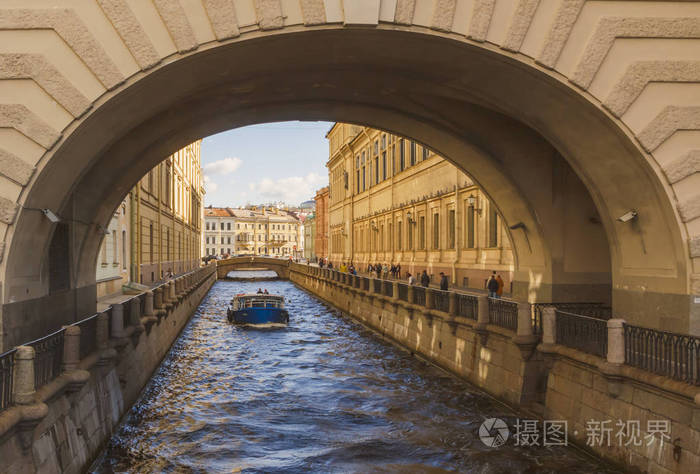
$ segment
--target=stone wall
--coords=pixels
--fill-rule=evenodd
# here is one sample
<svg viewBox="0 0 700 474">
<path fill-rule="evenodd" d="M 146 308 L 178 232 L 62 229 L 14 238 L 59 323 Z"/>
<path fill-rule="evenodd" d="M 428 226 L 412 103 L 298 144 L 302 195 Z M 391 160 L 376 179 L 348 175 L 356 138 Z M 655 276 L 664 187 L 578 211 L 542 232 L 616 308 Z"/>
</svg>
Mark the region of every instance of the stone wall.
<svg viewBox="0 0 700 474">
<path fill-rule="evenodd" d="M 697 472 L 700 468 L 700 391 L 698 387 L 622 364 L 610 364 L 604 359 L 556 344 L 524 345 L 516 332 L 489 324 L 484 326 L 477 321 L 365 291 L 324 277 L 316 268 L 293 264 L 289 267 L 291 281 L 333 305 L 404 348 L 448 370 L 525 413 L 523 418 L 545 420 L 567 420 L 568 441 L 612 462 L 645 472 L 674 473 Z M 629 437 L 625 436 L 620 444 L 616 435 L 619 431 L 618 420 L 634 423 L 639 420 L 642 445 L 625 444 Z M 610 442 L 588 444 L 590 421 L 603 422 L 610 419 Z M 649 432 L 647 423 L 652 420 L 668 421 L 670 430 L 667 437 Z"/>
<path fill-rule="evenodd" d="M 100 452 L 115 430 L 121 418 L 136 400 L 145 385 L 216 279 L 215 265 L 200 269 L 156 290 L 155 305 L 146 303 L 146 311 L 138 323 L 130 324 L 120 333 L 115 332 L 114 328 L 106 346 L 80 360 L 76 370 L 62 372 L 60 376 L 37 390 L 28 403 L 15 405 L 0 414 L 0 473 L 51 473 L 55 472 L 72 473 L 83 472 Z"/>
</svg>

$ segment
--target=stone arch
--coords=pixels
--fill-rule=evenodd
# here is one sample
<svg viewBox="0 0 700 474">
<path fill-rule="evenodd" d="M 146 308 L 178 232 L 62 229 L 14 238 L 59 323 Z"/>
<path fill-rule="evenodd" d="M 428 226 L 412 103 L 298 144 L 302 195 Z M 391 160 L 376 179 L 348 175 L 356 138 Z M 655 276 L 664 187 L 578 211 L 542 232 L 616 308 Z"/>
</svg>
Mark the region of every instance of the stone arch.
<svg viewBox="0 0 700 474">
<path fill-rule="evenodd" d="M 45 0 L 42 7 L 3 6 L 0 10 L 0 33 L 6 37 L 0 86 L 7 93 L 0 98 L 1 181 L 0 223 L 3 240 L 3 332 L 28 312 L 48 307 L 46 255 L 52 227 L 36 209 L 50 207 L 75 224 L 71 231 L 72 249 L 85 257 L 73 271 L 73 313 L 90 306 L 89 260 L 96 251 L 91 233 L 113 203 L 160 157 L 191 139 L 234 126 L 284 119 L 345 120 L 389 129 L 426 143 L 470 173 L 487 191 L 509 223 L 523 222 L 529 233 L 512 232 L 524 297 L 575 293 L 585 286 L 612 283 L 612 301 L 619 312 L 648 324 L 682 330 L 691 329 L 698 312 L 690 297 L 700 292 L 693 268 L 700 257 L 698 196 L 692 185 L 697 181 L 698 106 L 682 100 L 698 82 L 698 4 L 685 2 L 611 4 L 573 0 L 559 3 L 443 0 L 301 2 L 208 0 L 200 6 L 155 0 L 135 12 L 124 0 L 95 0 L 56 10 Z M 681 59 L 657 58 L 660 44 L 677 46 Z M 634 207 L 640 219 L 626 226 L 615 218 Z M 570 204 L 555 199 L 554 185 L 571 193 Z M 555 183 L 554 176 L 571 176 L 570 181 Z M 122 178 L 104 184 L 109 172 Z M 562 218 L 576 221 L 559 227 Z"/>
<path fill-rule="evenodd" d="M 274 258 L 254 257 L 237 257 L 216 261 L 217 269 L 217 278 L 224 279 L 229 272 L 235 270 L 258 269 L 263 268 L 267 270 L 273 271 L 277 274 L 279 278 L 289 278 L 289 261 Z"/>
</svg>

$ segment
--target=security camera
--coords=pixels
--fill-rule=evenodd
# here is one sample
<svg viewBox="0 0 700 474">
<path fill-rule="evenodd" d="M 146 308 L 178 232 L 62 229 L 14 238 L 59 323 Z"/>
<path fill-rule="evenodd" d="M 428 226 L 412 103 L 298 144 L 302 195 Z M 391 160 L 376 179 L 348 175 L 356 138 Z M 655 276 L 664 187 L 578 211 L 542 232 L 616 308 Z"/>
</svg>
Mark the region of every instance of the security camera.
<svg viewBox="0 0 700 474">
<path fill-rule="evenodd" d="M 629 211 L 621 216 L 617 218 L 617 220 L 623 223 L 625 223 L 635 219 L 638 217 L 638 212 L 634 209 Z"/>
<path fill-rule="evenodd" d="M 61 222 L 60 221 L 61 219 L 54 213 L 51 210 L 47 209 L 43 209 L 42 211 L 45 216 L 53 223 Z"/>
</svg>

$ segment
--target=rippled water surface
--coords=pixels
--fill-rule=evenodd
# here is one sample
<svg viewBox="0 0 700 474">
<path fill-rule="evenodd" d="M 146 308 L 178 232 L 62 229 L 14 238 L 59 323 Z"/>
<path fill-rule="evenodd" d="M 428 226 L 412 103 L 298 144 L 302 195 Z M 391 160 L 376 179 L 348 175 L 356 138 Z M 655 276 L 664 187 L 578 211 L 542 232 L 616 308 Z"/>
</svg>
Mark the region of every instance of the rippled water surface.
<svg viewBox="0 0 700 474">
<path fill-rule="evenodd" d="M 256 290 L 260 283 L 221 281 L 216 283 L 148 386 L 92 469 L 97 472 L 477 472 L 482 473 L 521 472 L 553 472 L 584 473 L 605 471 L 604 467 L 570 448 L 536 448 L 514 447 L 511 441 L 499 448 L 487 448 L 478 438 L 478 428 L 486 418 L 499 417 L 512 426 L 518 416 L 466 384 L 392 346 L 287 281 L 264 282 L 270 292 L 285 295 L 291 320 L 287 329 L 263 330 L 236 327 L 226 322 L 226 305 L 234 294 Z"/>
</svg>

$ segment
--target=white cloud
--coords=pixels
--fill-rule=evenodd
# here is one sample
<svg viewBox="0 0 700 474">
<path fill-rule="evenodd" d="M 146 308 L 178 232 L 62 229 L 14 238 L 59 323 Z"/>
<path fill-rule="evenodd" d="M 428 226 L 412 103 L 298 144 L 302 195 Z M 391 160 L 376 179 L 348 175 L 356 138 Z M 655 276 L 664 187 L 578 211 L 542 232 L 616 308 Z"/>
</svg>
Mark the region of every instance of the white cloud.
<svg viewBox="0 0 700 474">
<path fill-rule="evenodd" d="M 232 158 L 227 158 L 209 163 L 203 166 L 204 173 L 209 175 L 216 174 L 230 174 L 236 171 L 242 164 L 242 160 L 236 157 Z"/>
<path fill-rule="evenodd" d="M 322 176 L 315 173 L 311 173 L 305 176 L 294 176 L 282 178 L 274 180 L 269 178 L 265 178 L 256 183 L 251 183 L 250 187 L 252 191 L 256 191 L 262 198 L 272 201 L 283 201 L 289 204 L 297 204 L 312 197 L 317 189 L 327 185 L 327 176 Z"/>
<path fill-rule="evenodd" d="M 212 181 L 210 177 L 206 175 L 204 175 L 204 183 L 206 191 L 206 192 L 210 194 L 216 192 L 218 188 L 218 184 Z"/>
</svg>

